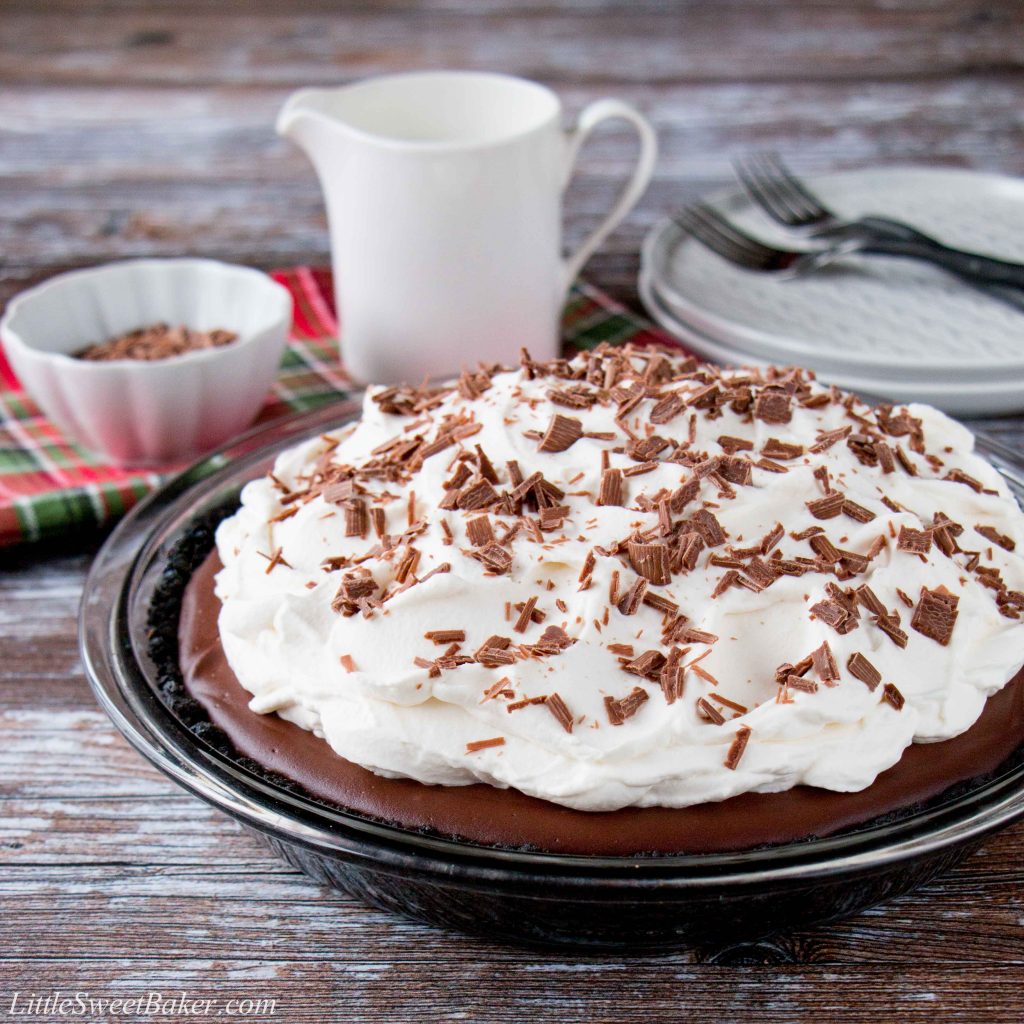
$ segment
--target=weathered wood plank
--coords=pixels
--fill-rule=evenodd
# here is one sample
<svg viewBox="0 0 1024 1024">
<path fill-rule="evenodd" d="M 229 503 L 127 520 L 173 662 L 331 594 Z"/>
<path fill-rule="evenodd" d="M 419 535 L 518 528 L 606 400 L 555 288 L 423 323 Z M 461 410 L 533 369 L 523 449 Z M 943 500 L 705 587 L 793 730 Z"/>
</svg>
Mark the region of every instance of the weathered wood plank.
<svg viewBox="0 0 1024 1024">
<path fill-rule="evenodd" d="M 819 81 L 941 75 L 1020 66 L 1019 7 L 1012 0 L 894 4 L 876 0 L 837 4 L 794 2 L 765 4 L 750 0 L 719 2 L 641 2 L 509 3 L 473 0 L 347 5 L 343 9 L 325 3 L 291 12 L 272 2 L 217 4 L 82 4 L 69 0 L 40 7 L 30 1 L 5 4 L 0 73 L 8 81 L 127 82 L 178 83 L 185 71 L 194 85 L 270 83 L 322 84 L 394 69 L 439 66 L 500 68 L 550 80 L 596 84 L 745 78 L 749 81 L 796 79 Z"/>
<path fill-rule="evenodd" d="M 554 956 L 503 965 L 487 959 L 453 965 L 442 959 L 415 965 L 389 959 L 351 963 L 333 958 L 333 947 L 323 951 L 319 962 L 205 957 L 187 953 L 174 961 L 156 962 L 134 957 L 85 963 L 67 958 L 11 959 L 5 965 L 8 991 L 44 993 L 56 988 L 100 996 L 139 997 L 156 990 L 168 998 L 182 991 L 198 999 L 275 999 L 274 1014 L 255 1019 L 323 1022 L 328 1005 L 332 1022 L 499 1021 L 616 1022 L 626 1019 L 676 1023 L 682 1015 L 708 1021 L 756 1020 L 765 1024 L 788 1024 L 795 1020 L 825 1020 L 837 1023 L 898 1020 L 905 1024 L 932 1024 L 936 1021 L 1015 1024 L 1020 972 L 1012 968 L 963 968 L 923 965 L 912 974 L 896 977 L 890 967 L 793 969 L 776 966 L 683 966 L 671 960 L 567 960 Z"/>
</svg>

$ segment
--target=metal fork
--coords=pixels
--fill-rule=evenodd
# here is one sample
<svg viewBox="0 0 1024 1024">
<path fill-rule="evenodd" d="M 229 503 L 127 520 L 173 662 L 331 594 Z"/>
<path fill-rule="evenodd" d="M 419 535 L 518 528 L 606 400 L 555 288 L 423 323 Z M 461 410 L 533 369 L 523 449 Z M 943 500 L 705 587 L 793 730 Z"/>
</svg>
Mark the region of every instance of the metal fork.
<svg viewBox="0 0 1024 1024">
<path fill-rule="evenodd" d="M 721 257 L 736 265 L 753 271 L 773 273 L 790 278 L 806 276 L 850 255 L 876 252 L 875 244 L 860 237 L 835 238 L 819 248 L 802 250 L 784 249 L 770 245 L 741 229 L 716 209 L 702 202 L 685 208 L 672 216 L 678 226 Z M 971 278 L 970 283 L 999 298 L 1018 309 L 1024 310 L 1024 292 L 1014 288 L 981 283 Z"/>
<path fill-rule="evenodd" d="M 865 245 L 858 251 L 879 255 L 906 256 L 931 262 L 973 284 L 979 281 L 998 286 L 1024 287 L 1024 265 L 952 248 L 908 224 L 891 218 L 867 216 L 850 220 L 840 217 L 791 172 L 775 153 L 761 153 L 736 162 L 735 167 L 738 177 L 751 198 L 775 221 L 792 230 L 802 231 L 809 237 L 828 241 L 856 239 Z"/>
<path fill-rule="evenodd" d="M 845 241 L 809 250 L 782 249 L 768 244 L 752 236 L 729 220 L 718 210 L 705 203 L 697 203 L 675 213 L 672 218 L 678 226 L 724 259 L 746 269 L 795 277 L 804 276 L 822 268 L 846 255 L 858 251 L 858 243 Z"/>
</svg>

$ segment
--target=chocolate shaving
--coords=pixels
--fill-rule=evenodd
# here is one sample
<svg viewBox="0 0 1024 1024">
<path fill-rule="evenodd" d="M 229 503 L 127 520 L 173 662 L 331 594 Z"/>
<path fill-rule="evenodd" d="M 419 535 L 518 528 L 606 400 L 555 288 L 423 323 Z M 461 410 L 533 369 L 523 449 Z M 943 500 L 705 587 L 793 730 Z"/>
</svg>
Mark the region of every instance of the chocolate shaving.
<svg viewBox="0 0 1024 1024">
<path fill-rule="evenodd" d="M 574 717 L 562 698 L 558 693 L 551 693 L 544 704 L 566 732 L 572 734 L 574 722 Z"/>
<path fill-rule="evenodd" d="M 682 533 L 677 540 L 678 547 L 673 557 L 673 570 L 691 572 L 695 567 L 698 559 L 704 547 L 704 541 L 701 535 L 696 532 Z"/>
<path fill-rule="evenodd" d="M 618 610 L 624 615 L 630 616 L 636 613 L 642 603 L 647 590 L 648 582 L 644 577 L 638 576 L 632 585 L 618 601 L 617 606 Z"/>
<path fill-rule="evenodd" d="M 679 648 L 673 648 L 666 663 L 659 672 L 658 681 L 667 704 L 671 705 L 684 694 L 685 670 L 679 662 L 683 654 L 683 650 Z"/>
<path fill-rule="evenodd" d="M 336 481 L 324 486 L 320 493 L 323 500 L 327 503 L 340 505 L 354 497 L 355 491 L 355 485 L 353 479 L 343 479 L 345 480 Z"/>
<path fill-rule="evenodd" d="M 444 645 L 464 642 L 466 637 L 464 630 L 433 630 L 425 633 L 424 638 L 429 640 L 436 645 Z"/>
<path fill-rule="evenodd" d="M 666 662 L 666 658 L 660 651 L 652 649 L 644 652 L 632 660 L 623 663 L 621 668 L 630 673 L 657 681 L 661 670 Z"/>
<path fill-rule="evenodd" d="M 809 538 L 809 543 L 811 547 L 820 558 L 826 563 L 833 564 L 839 561 L 842 556 L 841 552 L 831 542 L 824 534 L 817 534 Z"/>
<path fill-rule="evenodd" d="M 713 599 L 719 597 L 734 585 L 741 579 L 740 575 L 736 570 L 730 569 L 721 577 L 710 595 Z"/>
<path fill-rule="evenodd" d="M 741 572 L 762 590 L 773 584 L 780 574 L 775 567 L 773 562 L 767 562 L 755 556 Z"/>
<path fill-rule="evenodd" d="M 755 400 L 753 412 L 754 417 L 768 424 L 784 424 L 790 422 L 792 417 L 791 406 L 791 395 L 787 391 L 772 387 L 767 387 L 760 392 Z"/>
<path fill-rule="evenodd" d="M 727 769 L 735 770 L 739 763 L 747 746 L 752 729 L 748 726 L 742 724 L 737 730 L 734 738 L 731 743 L 724 761 L 724 765 Z"/>
<path fill-rule="evenodd" d="M 921 531 L 906 525 L 901 525 L 898 537 L 897 549 L 920 555 L 925 555 L 930 551 L 932 542 L 932 533 L 928 531 Z"/>
<path fill-rule="evenodd" d="M 718 693 L 710 693 L 708 696 L 709 700 L 713 700 L 723 707 L 727 708 L 736 712 L 741 715 L 747 713 L 749 709 L 744 705 L 730 699 Z"/>
<path fill-rule="evenodd" d="M 419 584 L 425 583 L 430 578 L 435 575 L 449 573 L 451 570 L 451 565 L 447 562 L 442 562 L 419 578 Z"/>
<path fill-rule="evenodd" d="M 563 628 L 557 625 L 549 625 L 544 631 L 539 641 L 525 650 L 537 657 L 546 657 L 556 655 L 575 643 L 575 639 L 569 636 Z"/>
<path fill-rule="evenodd" d="M 524 633 L 532 620 L 534 610 L 537 604 L 538 598 L 534 595 L 529 598 L 525 602 L 518 618 L 513 626 L 513 630 L 520 633 Z"/>
<path fill-rule="evenodd" d="M 383 508 L 376 506 L 369 508 L 369 514 L 375 535 L 379 539 L 384 537 L 386 530 L 386 514 Z"/>
<path fill-rule="evenodd" d="M 726 435 L 722 435 L 718 437 L 717 442 L 728 455 L 732 455 L 739 451 L 749 451 L 754 449 L 754 443 L 748 439 Z"/>
<path fill-rule="evenodd" d="M 861 505 L 849 499 L 844 499 L 842 506 L 842 513 L 860 523 L 866 523 L 875 519 L 876 515 L 868 509 Z"/>
<path fill-rule="evenodd" d="M 489 668 L 493 668 L 511 665 L 515 663 L 516 657 L 514 653 L 510 650 L 498 647 L 486 647 L 475 653 L 475 658 L 478 663 Z"/>
<path fill-rule="evenodd" d="M 607 695 L 604 699 L 604 703 L 609 720 L 612 726 L 620 726 L 629 718 L 635 715 L 644 702 L 649 699 L 649 694 L 641 687 L 637 686 L 626 696 L 617 700 Z"/>
<path fill-rule="evenodd" d="M 770 459 L 792 460 L 804 454 L 804 449 L 803 445 L 788 443 L 775 438 L 769 438 L 762 447 L 761 455 Z"/>
<path fill-rule="evenodd" d="M 979 481 L 962 470 L 957 468 L 948 472 L 943 479 L 963 484 L 969 487 L 977 493 L 981 493 L 983 489 L 983 484 Z"/>
<path fill-rule="evenodd" d="M 283 549 L 280 547 L 276 547 L 269 556 L 259 551 L 260 556 L 266 558 L 268 562 L 265 573 L 270 574 L 278 565 L 283 566 L 288 568 L 292 568 L 291 564 L 283 557 Z"/>
<path fill-rule="evenodd" d="M 570 388 L 552 388 L 547 393 L 548 399 L 554 404 L 577 409 L 584 409 L 592 407 L 597 400 L 597 395 L 580 387 Z"/>
<path fill-rule="evenodd" d="M 905 698 L 895 685 L 891 683 L 886 683 L 883 689 L 883 701 L 890 704 L 896 711 L 901 711 L 905 703 Z"/>
<path fill-rule="evenodd" d="M 793 540 L 798 541 L 804 540 L 820 534 L 824 534 L 824 528 L 819 526 L 811 526 L 799 532 L 790 532 L 790 536 Z"/>
<path fill-rule="evenodd" d="M 539 524 L 541 531 L 548 532 L 562 528 L 565 520 L 569 516 L 571 509 L 567 506 L 551 506 L 540 509 L 538 514 Z"/>
<path fill-rule="evenodd" d="M 456 472 L 447 480 L 443 483 L 443 487 L 447 490 L 458 490 L 469 481 L 473 474 L 473 471 L 467 462 L 460 462 L 457 467 Z"/>
<path fill-rule="evenodd" d="M 684 643 L 697 643 L 710 645 L 715 643 L 719 640 L 718 636 L 710 632 L 690 627 L 688 627 L 679 634 L 678 639 Z"/>
<path fill-rule="evenodd" d="M 726 481 L 743 486 L 752 484 L 752 473 L 753 463 L 748 459 L 740 457 L 729 457 L 724 460 L 720 467 L 720 474 Z"/>
<path fill-rule="evenodd" d="M 661 425 L 668 423 L 685 410 L 685 404 L 679 393 L 673 392 L 661 398 L 653 407 L 650 414 L 651 423 Z"/>
<path fill-rule="evenodd" d="M 883 474 L 887 474 L 892 473 L 895 469 L 895 458 L 893 450 L 886 442 L 878 441 L 873 443 L 873 450 Z"/>
<path fill-rule="evenodd" d="M 908 641 L 908 635 L 899 627 L 899 621 L 895 616 L 887 615 L 878 615 L 873 620 L 876 626 L 892 640 L 901 649 L 906 648 Z"/>
<path fill-rule="evenodd" d="M 854 651 L 849 657 L 846 664 L 847 670 L 857 679 L 865 684 L 872 692 L 881 680 L 881 674 L 873 664 L 862 654 Z"/>
<path fill-rule="evenodd" d="M 843 510 L 843 506 L 846 499 L 841 492 L 832 492 L 822 497 L 804 503 L 814 518 L 821 520 L 831 519 L 839 515 Z"/>
<path fill-rule="evenodd" d="M 350 617 L 362 611 L 367 611 L 369 601 L 375 598 L 378 590 L 376 582 L 366 569 L 356 569 L 344 574 L 342 578 L 340 587 L 332 601 L 332 610 L 342 614 L 346 617 Z"/>
<path fill-rule="evenodd" d="M 708 547 L 715 547 L 725 542 L 726 535 L 718 520 L 710 510 L 701 509 L 694 513 L 690 520 L 691 524 Z"/>
<path fill-rule="evenodd" d="M 622 470 L 607 467 L 602 473 L 600 490 L 597 502 L 598 506 L 622 506 L 624 503 Z"/>
<path fill-rule="evenodd" d="M 976 525 L 974 528 L 977 533 L 986 539 L 1006 550 L 1011 552 L 1015 550 L 1015 543 L 1013 539 L 1007 535 L 1000 533 L 994 526 L 982 525 Z"/>
<path fill-rule="evenodd" d="M 650 592 L 646 592 L 644 598 L 644 604 L 654 608 L 665 613 L 674 615 L 678 613 L 679 607 L 675 602 L 656 593 Z"/>
<path fill-rule="evenodd" d="M 413 574 L 420 558 L 420 551 L 411 546 L 406 546 L 404 555 L 396 568 L 395 575 L 395 579 L 399 584 L 404 584 L 410 575 Z"/>
<path fill-rule="evenodd" d="M 451 489 L 446 491 L 438 505 L 439 510 L 447 511 L 451 511 L 458 508 L 461 495 L 461 491 L 457 489 Z"/>
<path fill-rule="evenodd" d="M 767 554 L 775 548 L 785 535 L 784 527 L 779 522 L 774 527 L 765 534 L 758 547 L 761 554 Z"/>
<path fill-rule="evenodd" d="M 596 563 L 596 559 L 592 549 L 587 552 L 578 580 L 580 584 L 579 590 L 585 590 L 589 588 L 591 581 L 593 570 Z"/>
<path fill-rule="evenodd" d="M 660 543 L 643 543 L 631 541 L 626 545 L 631 566 L 638 574 L 654 585 L 666 585 L 671 582 L 670 559 L 668 546 Z"/>
<path fill-rule="evenodd" d="M 480 548 L 466 552 L 469 556 L 478 560 L 483 564 L 490 575 L 502 575 L 510 571 L 513 559 L 511 554 L 494 541 Z"/>
<path fill-rule="evenodd" d="M 942 587 L 931 590 L 922 586 L 918 604 L 911 621 L 911 627 L 921 634 L 934 640 L 942 646 L 948 645 L 958 614 L 957 607 L 960 599 Z"/>
<path fill-rule="evenodd" d="M 873 615 L 889 615 L 888 609 L 868 584 L 863 584 L 857 588 L 856 593 L 857 598 L 864 607 Z"/>
<path fill-rule="evenodd" d="M 811 606 L 810 611 L 819 619 L 837 631 L 840 635 L 844 635 L 857 628 L 859 624 L 855 608 L 845 604 L 834 596 L 829 599 L 822 600 Z"/>
<path fill-rule="evenodd" d="M 566 451 L 583 435 L 582 421 L 573 417 L 569 417 L 556 413 L 552 417 L 547 429 L 542 438 L 538 448 L 540 452 L 554 453 Z"/>
<path fill-rule="evenodd" d="M 918 476 L 917 470 L 907 454 L 900 445 L 896 445 L 895 448 L 896 459 L 907 474 L 911 476 Z"/>
<path fill-rule="evenodd" d="M 466 745 L 466 753 L 473 753 L 481 750 L 500 746 L 504 745 L 506 741 L 504 737 L 493 737 L 495 738 L 469 742 Z"/>
<path fill-rule="evenodd" d="M 467 535 L 470 542 L 474 547 L 483 547 L 493 542 L 495 538 L 490 519 L 486 514 L 471 519 L 466 523 Z"/>
<path fill-rule="evenodd" d="M 366 504 L 362 499 L 354 498 L 347 501 L 344 507 L 345 527 L 345 536 L 365 538 L 369 525 L 369 518 Z"/>
<path fill-rule="evenodd" d="M 642 475 L 654 471 L 661 464 L 657 461 L 648 461 L 627 468 L 622 471 L 623 477 L 630 477 Z"/>
<path fill-rule="evenodd" d="M 819 453 L 827 450 L 840 441 L 848 437 L 852 432 L 852 426 L 848 425 L 829 431 L 822 431 L 818 433 L 816 442 L 810 447 L 809 451 L 813 453 Z"/>
<path fill-rule="evenodd" d="M 703 697 L 699 697 L 696 702 L 696 707 L 699 715 L 705 719 L 717 725 L 721 725 L 725 722 L 725 718 L 721 711 Z"/>
<path fill-rule="evenodd" d="M 813 668 L 822 682 L 830 685 L 839 679 L 839 668 L 829 645 L 826 640 L 816 649 L 811 654 Z"/>
<path fill-rule="evenodd" d="M 481 479 L 461 492 L 457 501 L 457 507 L 465 511 L 476 511 L 489 508 L 498 502 L 499 496 L 490 482 L 485 479 Z"/>
<path fill-rule="evenodd" d="M 548 699 L 547 695 L 542 695 L 529 698 L 524 698 L 506 705 L 505 708 L 506 712 L 511 713 L 529 706 L 534 706 L 546 703 Z"/>
</svg>

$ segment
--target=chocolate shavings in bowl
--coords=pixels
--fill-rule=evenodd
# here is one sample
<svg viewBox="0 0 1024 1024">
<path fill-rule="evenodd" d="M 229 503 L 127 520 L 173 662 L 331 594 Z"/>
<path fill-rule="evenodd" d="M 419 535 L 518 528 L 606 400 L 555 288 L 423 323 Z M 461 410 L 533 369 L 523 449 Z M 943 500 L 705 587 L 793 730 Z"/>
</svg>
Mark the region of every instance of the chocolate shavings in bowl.
<svg viewBox="0 0 1024 1024">
<path fill-rule="evenodd" d="M 117 360 L 158 361 L 204 350 L 226 346 L 236 341 L 238 336 L 235 332 L 219 329 L 204 331 L 191 329 L 183 325 L 173 328 L 164 323 L 158 323 L 128 332 L 89 346 L 75 353 L 74 358 L 87 361 L 112 361 Z"/>
</svg>

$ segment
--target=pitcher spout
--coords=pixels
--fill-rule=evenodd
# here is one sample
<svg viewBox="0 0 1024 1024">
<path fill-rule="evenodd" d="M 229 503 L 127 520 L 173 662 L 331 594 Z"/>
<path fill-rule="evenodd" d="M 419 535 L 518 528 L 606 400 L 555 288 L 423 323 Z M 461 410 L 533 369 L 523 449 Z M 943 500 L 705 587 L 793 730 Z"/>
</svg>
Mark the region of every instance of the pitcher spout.
<svg viewBox="0 0 1024 1024">
<path fill-rule="evenodd" d="M 289 139 L 299 146 L 312 159 L 316 159 L 318 147 L 317 142 L 328 132 L 332 125 L 332 119 L 326 109 L 327 101 L 330 94 L 330 90 L 314 88 L 304 88 L 293 93 L 286 101 L 278 115 L 275 127 L 278 134 Z"/>
</svg>

